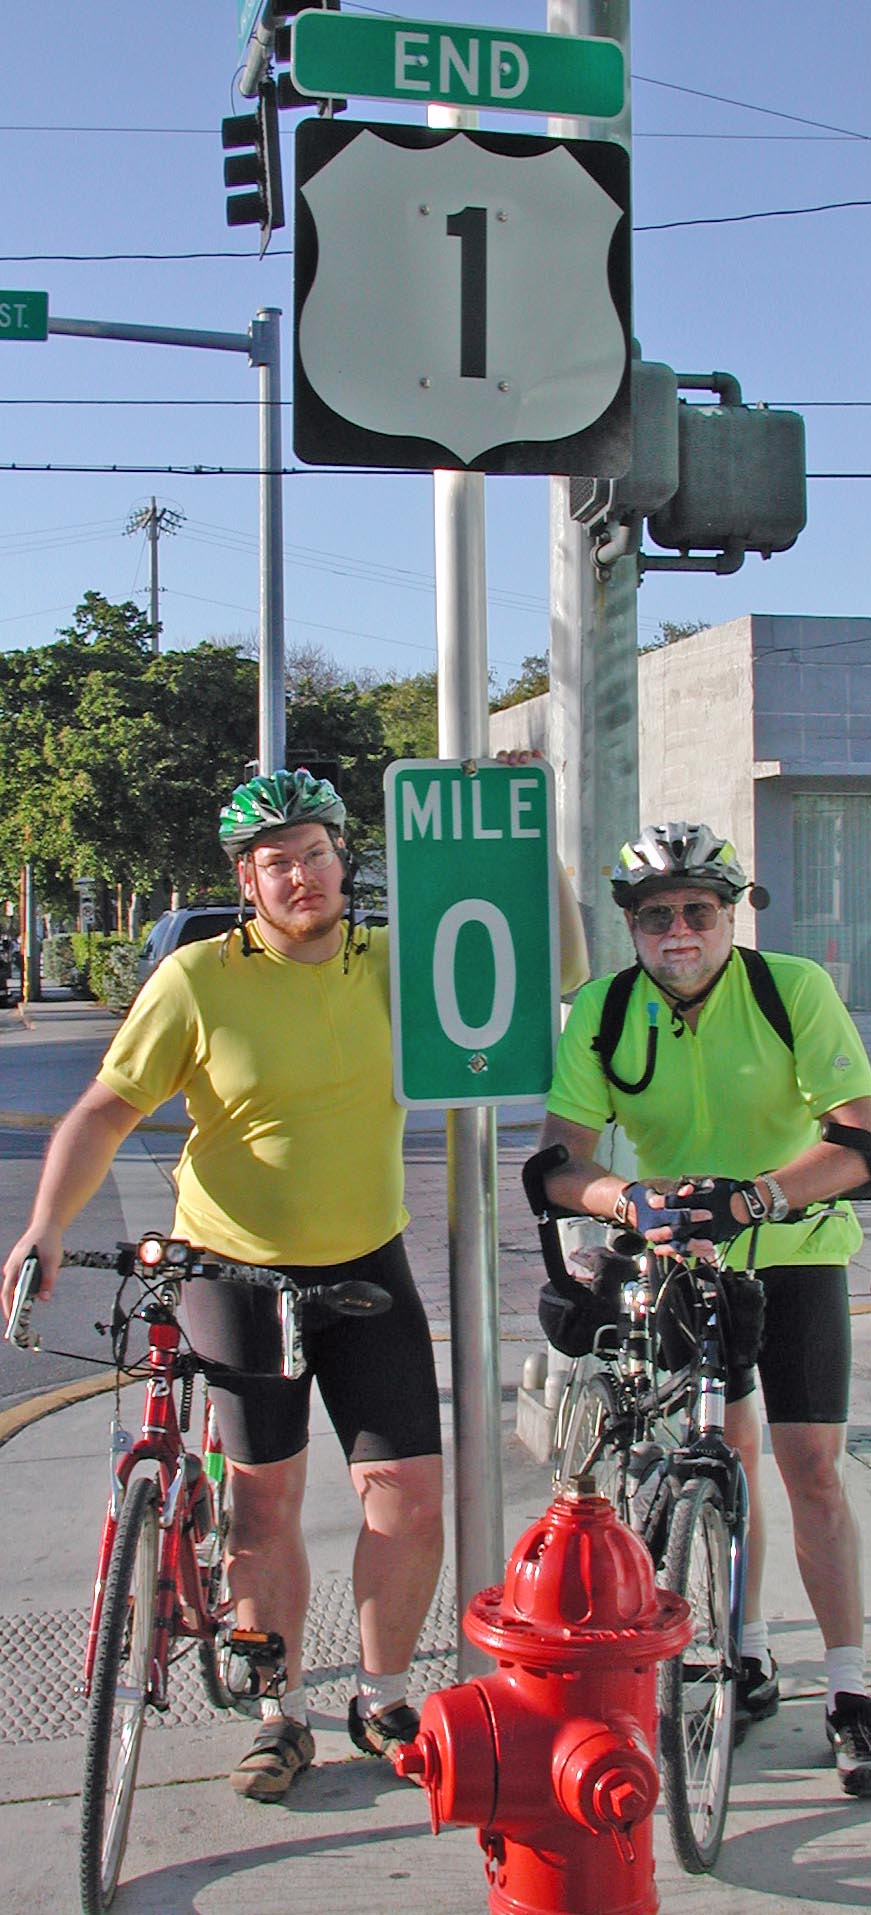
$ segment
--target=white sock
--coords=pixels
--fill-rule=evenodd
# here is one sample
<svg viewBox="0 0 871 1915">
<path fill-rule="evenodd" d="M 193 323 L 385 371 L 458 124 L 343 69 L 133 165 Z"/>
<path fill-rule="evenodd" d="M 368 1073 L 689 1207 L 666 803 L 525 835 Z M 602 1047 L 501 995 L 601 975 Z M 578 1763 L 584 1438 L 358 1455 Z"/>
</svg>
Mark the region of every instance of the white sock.
<svg viewBox="0 0 871 1915">
<path fill-rule="evenodd" d="M 827 1687 L 827 1712 L 832 1713 L 835 1706 L 835 1697 L 838 1692 L 859 1695 L 865 1695 L 864 1656 L 862 1645 L 844 1645 L 826 1651 L 825 1660 Z"/>
<path fill-rule="evenodd" d="M 261 1717 L 264 1722 L 284 1718 L 307 1724 L 307 1702 L 305 1684 L 293 1691 L 285 1690 L 282 1696 L 263 1696 L 260 1700 Z"/>
<path fill-rule="evenodd" d="M 763 1618 L 752 1622 L 745 1622 L 743 1626 L 741 1645 L 742 1657 L 752 1657 L 760 1662 L 763 1677 L 767 1679 L 772 1674 L 772 1663 L 769 1650 L 767 1621 Z"/>
<path fill-rule="evenodd" d="M 397 1674 L 371 1675 L 358 1663 L 356 1675 L 358 1714 L 364 1720 L 373 1715 L 382 1713 L 405 1700 L 409 1676 L 408 1670 Z"/>
</svg>

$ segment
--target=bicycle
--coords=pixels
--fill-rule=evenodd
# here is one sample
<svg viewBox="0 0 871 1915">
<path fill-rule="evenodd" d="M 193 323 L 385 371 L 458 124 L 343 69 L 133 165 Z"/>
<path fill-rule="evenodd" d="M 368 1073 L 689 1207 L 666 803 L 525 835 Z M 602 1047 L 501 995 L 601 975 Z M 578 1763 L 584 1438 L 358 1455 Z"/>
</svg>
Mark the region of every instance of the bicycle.
<svg viewBox="0 0 871 1915">
<path fill-rule="evenodd" d="M 660 1740 L 666 1808 L 675 1854 L 688 1873 L 708 1873 L 717 1861 L 728 1811 L 746 1574 L 747 1486 L 739 1455 L 723 1437 L 727 1373 L 730 1363 L 751 1367 L 758 1349 L 763 1311 L 761 1286 L 754 1277 L 659 1250 L 634 1232 L 621 1231 L 599 1256 L 599 1278 L 587 1289 L 567 1269 L 558 1224 L 569 1216 L 546 1198 L 543 1179 L 568 1159 L 563 1146 L 554 1146 L 531 1159 L 523 1171 L 526 1193 L 537 1219 L 550 1289 L 575 1313 L 568 1340 L 575 1358 L 559 1406 L 554 1447 L 554 1484 L 557 1491 L 573 1478 L 586 1476 L 649 1547 L 660 1583 L 690 1602 L 695 1634 L 686 1651 L 661 1667 L 659 1681 Z M 666 1372 L 658 1374 L 658 1355 L 665 1354 Z"/>
<path fill-rule="evenodd" d="M 276 1291 L 282 1332 L 282 1375 L 298 1378 L 307 1368 L 302 1341 L 302 1315 L 313 1307 L 332 1315 L 371 1316 L 390 1308 L 391 1298 L 380 1286 L 358 1280 L 301 1288 L 280 1270 L 221 1261 L 181 1241 L 154 1234 L 110 1252 L 81 1250 L 63 1254 L 63 1266 L 114 1270 L 120 1278 L 109 1326 L 116 1374 L 115 1409 L 110 1428 L 110 1495 L 101 1539 L 81 1688 L 90 1705 L 87 1722 L 80 1845 L 80 1894 L 84 1915 L 101 1915 L 114 1899 L 125 1851 L 146 1711 L 167 1709 L 170 1668 L 195 1643 L 207 1697 L 217 1708 L 256 1706 L 260 1668 L 281 1674 L 282 1637 L 235 1627 L 224 1560 L 231 1505 L 231 1485 L 208 1392 L 204 1407 L 202 1455 L 186 1449 L 196 1375 L 215 1380 L 219 1371 L 187 1348 L 177 1314 L 184 1283 L 194 1278 L 241 1282 Z M 32 1252 L 21 1268 L 4 1337 L 21 1348 L 39 1348 L 31 1332 L 31 1307 L 42 1283 L 38 1259 Z M 140 1435 L 135 1439 L 120 1423 L 120 1386 L 124 1374 L 147 1379 Z M 128 1362 L 129 1333 L 135 1319 L 148 1326 L 146 1355 Z M 129 1306 L 122 1299 L 131 1279 L 140 1285 Z"/>
</svg>

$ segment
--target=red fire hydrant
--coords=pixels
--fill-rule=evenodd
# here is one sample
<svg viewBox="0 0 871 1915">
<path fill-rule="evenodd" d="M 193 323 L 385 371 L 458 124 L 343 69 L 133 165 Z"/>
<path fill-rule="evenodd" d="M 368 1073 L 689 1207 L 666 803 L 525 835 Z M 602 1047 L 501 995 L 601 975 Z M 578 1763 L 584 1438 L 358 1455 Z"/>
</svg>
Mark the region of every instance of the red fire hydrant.
<svg viewBox="0 0 871 1915">
<path fill-rule="evenodd" d="M 656 1664 L 685 1648 L 693 1632 L 687 1602 L 656 1587 L 650 1554 L 607 1502 L 579 1485 L 565 1493 L 522 1535 L 511 1556 L 504 1586 L 483 1590 L 471 1601 L 463 1623 L 468 1639 L 497 1659 L 497 1671 L 433 1695 L 424 1703 L 418 1736 L 395 1759 L 398 1774 L 419 1777 L 428 1794 L 434 1833 L 445 1823 L 476 1825 L 485 1854 L 491 1915 L 654 1915 L 660 1903 L 654 1881 L 652 1814 L 659 1788 L 656 1764 Z"/>
</svg>

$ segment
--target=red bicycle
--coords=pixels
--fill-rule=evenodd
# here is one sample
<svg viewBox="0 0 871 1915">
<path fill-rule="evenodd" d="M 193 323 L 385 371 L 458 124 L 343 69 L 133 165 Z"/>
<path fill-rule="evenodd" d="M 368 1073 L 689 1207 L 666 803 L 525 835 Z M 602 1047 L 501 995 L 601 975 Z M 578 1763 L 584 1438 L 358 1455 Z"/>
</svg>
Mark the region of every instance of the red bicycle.
<svg viewBox="0 0 871 1915">
<path fill-rule="evenodd" d="M 102 1534 L 85 1657 L 83 1689 L 89 1703 L 82 1798 L 80 1890 L 83 1915 L 101 1915 L 114 1899 L 126 1845 L 146 1710 L 168 1708 L 170 1669 L 195 1643 L 207 1696 L 218 1709 L 242 1705 L 257 1692 L 257 1667 L 280 1665 L 284 1646 L 279 1636 L 235 1628 L 223 1557 L 230 1516 L 232 1467 L 226 1466 L 212 1406 L 206 1394 L 201 1455 L 186 1448 L 196 1376 L 217 1374 L 188 1346 L 178 1316 L 183 1283 L 195 1277 L 248 1284 L 275 1290 L 281 1321 L 284 1376 L 300 1376 L 307 1367 L 302 1345 L 302 1313 L 315 1306 L 328 1315 L 371 1316 L 390 1308 L 390 1298 L 381 1287 L 356 1280 L 300 1288 L 281 1270 L 219 1261 L 182 1241 L 151 1234 L 136 1244 L 118 1244 L 115 1253 L 84 1251 L 64 1253 L 64 1266 L 111 1269 L 120 1277 L 110 1327 L 116 1376 L 115 1408 L 110 1431 L 110 1495 Z M 5 1335 L 20 1348 L 38 1348 L 30 1327 L 32 1304 L 42 1282 L 38 1259 L 33 1253 L 22 1266 Z M 145 1375 L 146 1386 L 140 1435 L 135 1439 L 120 1423 L 121 1376 Z M 147 1325 L 147 1354 L 131 1361 L 127 1352 L 133 1322 Z M 124 1302 L 130 1284 L 136 1295 Z"/>
</svg>

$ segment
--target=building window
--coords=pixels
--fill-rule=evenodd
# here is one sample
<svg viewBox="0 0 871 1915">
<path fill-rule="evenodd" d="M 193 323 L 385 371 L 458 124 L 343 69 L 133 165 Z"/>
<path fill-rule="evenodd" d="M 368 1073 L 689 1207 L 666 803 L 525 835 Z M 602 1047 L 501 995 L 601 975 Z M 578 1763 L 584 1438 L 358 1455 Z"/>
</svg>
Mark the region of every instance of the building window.
<svg viewBox="0 0 871 1915">
<path fill-rule="evenodd" d="M 793 799 L 795 876 L 793 950 L 822 963 L 832 976 L 844 1000 L 854 1009 L 871 1010 L 871 793 L 797 793 Z"/>
</svg>

